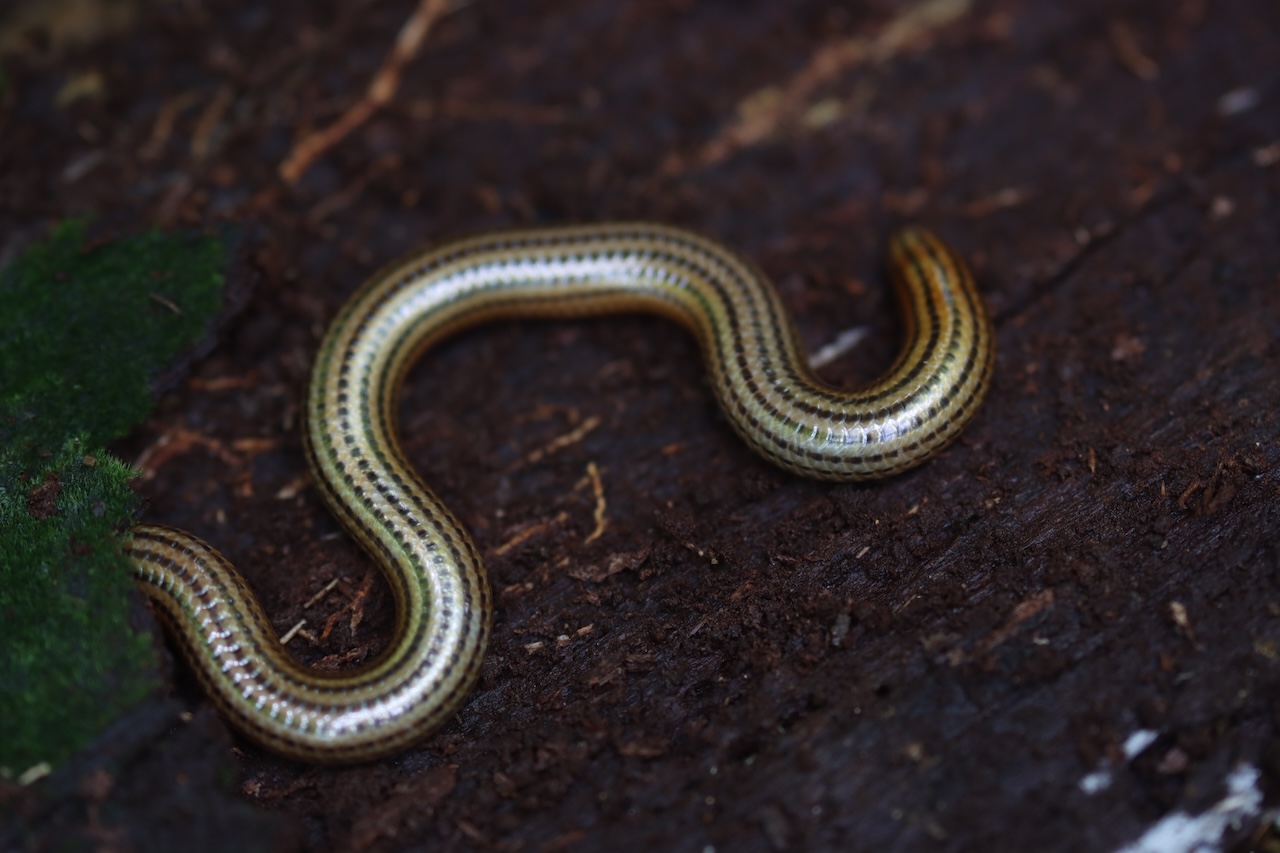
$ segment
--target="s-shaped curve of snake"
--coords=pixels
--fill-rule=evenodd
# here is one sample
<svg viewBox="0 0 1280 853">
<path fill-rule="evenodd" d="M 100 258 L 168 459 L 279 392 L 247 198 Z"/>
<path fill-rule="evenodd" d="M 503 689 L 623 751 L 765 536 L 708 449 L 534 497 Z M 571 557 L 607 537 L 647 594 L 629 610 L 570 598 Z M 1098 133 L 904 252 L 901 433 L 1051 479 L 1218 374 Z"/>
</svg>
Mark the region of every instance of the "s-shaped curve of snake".
<svg viewBox="0 0 1280 853">
<path fill-rule="evenodd" d="M 233 567 L 213 548 L 184 531 L 152 525 L 137 525 L 128 544 L 138 582 L 172 632 L 209 695 L 234 726 L 269 750 L 308 762 L 351 762 L 381 757 L 413 743 L 454 715 L 476 681 L 490 632 L 492 600 L 481 558 L 460 523 L 410 468 L 395 430 L 395 406 L 406 370 L 427 347 L 462 329 L 499 318 L 570 317 L 639 310 L 666 315 L 690 329 L 700 344 L 715 395 L 732 427 L 760 456 L 801 476 L 843 481 L 882 478 L 915 466 L 949 443 L 972 416 L 987 390 L 993 361 L 993 329 L 964 263 L 936 237 L 915 227 L 891 239 L 889 264 L 904 311 L 905 344 L 891 370 L 868 388 L 837 390 L 816 379 L 805 362 L 791 321 L 772 286 L 753 266 L 716 242 L 678 228 L 647 224 L 609 224 L 499 233 L 454 242 L 414 254 L 374 276 L 345 305 L 324 338 L 314 367 L 306 409 L 305 444 L 313 477 L 328 506 L 378 563 L 394 595 L 397 628 L 388 649 L 375 662 L 354 672 L 328 673 L 305 668 L 284 649 L 257 600 Z"/>
</svg>

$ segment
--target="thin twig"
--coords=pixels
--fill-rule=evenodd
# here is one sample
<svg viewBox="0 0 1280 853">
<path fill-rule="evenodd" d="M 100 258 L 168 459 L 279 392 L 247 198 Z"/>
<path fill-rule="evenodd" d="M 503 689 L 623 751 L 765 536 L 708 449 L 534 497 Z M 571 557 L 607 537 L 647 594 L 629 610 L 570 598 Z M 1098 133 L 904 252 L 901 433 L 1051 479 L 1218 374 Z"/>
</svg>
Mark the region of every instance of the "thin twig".
<svg viewBox="0 0 1280 853">
<path fill-rule="evenodd" d="M 403 69 L 418 53 L 426 36 L 435 22 L 458 5 L 446 0 L 420 0 L 417 8 L 401 28 L 394 45 L 362 98 L 356 102 L 333 124 L 298 140 L 279 168 L 282 179 L 290 185 L 295 184 L 313 163 L 326 152 L 367 121 L 379 108 L 391 102 L 395 96 Z"/>
</svg>

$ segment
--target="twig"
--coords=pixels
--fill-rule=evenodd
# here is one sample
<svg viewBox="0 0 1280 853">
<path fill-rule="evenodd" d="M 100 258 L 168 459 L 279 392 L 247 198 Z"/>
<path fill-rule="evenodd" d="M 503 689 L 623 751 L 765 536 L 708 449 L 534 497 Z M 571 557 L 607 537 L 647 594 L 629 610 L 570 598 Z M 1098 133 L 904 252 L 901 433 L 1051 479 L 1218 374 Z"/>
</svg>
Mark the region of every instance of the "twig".
<svg viewBox="0 0 1280 853">
<path fill-rule="evenodd" d="M 589 543 L 600 537 L 603 533 L 607 525 L 606 515 L 607 505 L 598 466 L 592 461 L 587 464 L 587 476 L 591 483 L 596 504 L 593 515 L 595 523 L 595 527 L 585 540 L 584 544 Z"/>
<path fill-rule="evenodd" d="M 282 179 L 290 185 L 295 184 L 313 163 L 326 152 L 367 121 L 379 108 L 391 102 L 397 92 L 403 67 L 416 56 L 424 40 L 433 24 L 456 6 L 448 0 L 420 0 L 418 7 L 401 28 L 394 45 L 362 98 L 356 102 L 333 124 L 299 140 L 278 169 Z"/>
<path fill-rule="evenodd" d="M 804 67 L 776 85 L 763 88 L 739 104 L 737 120 L 727 126 L 690 158 L 674 155 L 667 159 L 659 170 L 659 177 L 668 178 L 690 171 L 714 166 L 741 150 L 756 146 L 788 126 L 814 106 L 814 97 L 822 88 L 857 66 L 869 63 L 884 63 L 927 42 L 931 34 L 955 22 L 970 12 L 973 0 L 925 0 L 913 5 L 891 20 L 873 37 L 852 37 L 825 45 L 816 50 Z M 819 125 L 830 123 L 829 115 Z"/>
</svg>

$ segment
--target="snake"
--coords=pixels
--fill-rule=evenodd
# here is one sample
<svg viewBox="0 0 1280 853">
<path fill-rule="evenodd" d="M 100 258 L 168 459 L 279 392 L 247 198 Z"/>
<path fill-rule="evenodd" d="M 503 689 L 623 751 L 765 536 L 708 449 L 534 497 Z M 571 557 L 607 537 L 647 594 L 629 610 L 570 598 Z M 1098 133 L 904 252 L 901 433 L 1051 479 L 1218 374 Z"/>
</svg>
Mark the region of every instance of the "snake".
<svg viewBox="0 0 1280 853">
<path fill-rule="evenodd" d="M 887 261 L 903 313 L 904 345 L 888 372 L 868 386 L 848 391 L 819 381 L 807 363 L 790 315 L 770 281 L 751 262 L 714 240 L 681 228 L 648 223 L 618 223 L 499 232 L 457 240 L 414 253 L 370 277 L 340 310 L 320 343 L 306 398 L 303 443 L 315 486 L 331 511 L 376 562 L 391 589 L 395 613 L 394 635 L 382 655 L 354 671 L 321 671 L 301 664 L 285 649 L 247 582 L 217 550 L 190 533 L 162 525 L 138 524 L 125 544 L 137 582 L 218 710 L 247 738 L 284 757 L 310 763 L 351 763 L 384 758 L 415 744 L 454 716 L 477 682 L 492 628 L 493 600 L 481 556 L 461 523 L 413 470 L 397 437 L 396 407 L 405 374 L 426 349 L 464 329 L 503 318 L 565 318 L 642 310 L 668 317 L 688 328 L 698 341 L 715 398 L 732 428 L 764 459 L 800 476 L 832 481 L 872 480 L 897 474 L 921 463 L 951 442 L 973 416 L 989 386 L 994 358 L 993 327 L 966 265 L 955 252 L 923 227 L 907 227 L 891 236 Z"/>
</svg>

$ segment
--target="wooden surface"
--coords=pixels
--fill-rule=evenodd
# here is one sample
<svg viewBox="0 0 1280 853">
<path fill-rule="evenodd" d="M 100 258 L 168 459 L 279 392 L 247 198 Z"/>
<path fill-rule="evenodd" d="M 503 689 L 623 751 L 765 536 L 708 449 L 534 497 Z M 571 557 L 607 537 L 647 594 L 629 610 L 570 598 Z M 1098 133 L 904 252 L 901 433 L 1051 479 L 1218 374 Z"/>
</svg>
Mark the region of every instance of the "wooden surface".
<svg viewBox="0 0 1280 853">
<path fill-rule="evenodd" d="M 1280 439 L 1280 5 L 1268 0 L 980 0 L 901 4 L 477 0 L 440 18 L 402 70 L 396 95 L 289 185 L 278 172 L 295 143 L 328 126 L 363 95 L 414 7 L 406 2 L 331 4 L 246 2 L 162 6 L 117 38 L 46 64 L 14 58 L 0 147 L 0 231 L 14 240 L 73 213 L 128 227 L 253 223 L 260 283 L 246 310 L 123 453 L 146 466 L 147 520 L 179 524 L 219 545 L 251 579 L 281 632 L 308 620 L 289 648 L 322 665 L 349 665 L 377 653 L 390 629 L 389 597 L 309 487 L 297 432 L 298 396 L 324 322 L 373 268 L 424 242 L 520 224 L 643 218 L 695 227 L 744 251 L 774 278 L 813 351 L 858 326 L 869 335 L 823 375 L 853 385 L 888 367 L 898 331 L 880 257 L 888 228 L 908 219 L 931 225 L 969 257 L 998 324 L 998 359 L 991 397 L 957 445 L 923 468 L 882 484 L 837 486 L 800 481 L 749 455 L 714 409 L 691 339 L 655 318 L 507 325 L 472 332 L 426 357 L 405 389 L 401 423 L 410 458 L 469 526 L 488 562 L 498 603 L 494 642 L 477 692 L 453 724 L 393 761 L 339 770 L 294 766 L 227 737 L 179 666 L 169 726 L 154 724 L 102 797 L 70 776 L 22 801 L 37 838 L 94 837 L 89 814 L 144 849 L 147 828 L 171 819 L 181 783 L 231 755 L 237 797 L 271 815 L 208 830 L 212 850 L 257 839 L 264 849 L 734 850 L 1111 850 L 1157 836 L 1185 814 L 1203 839 L 1226 848 L 1258 835 L 1280 764 Z M 52 100 L 71 76 L 100 73 L 103 96 L 54 109 Z M 196 741 L 209 755 L 172 765 Z"/>
</svg>

